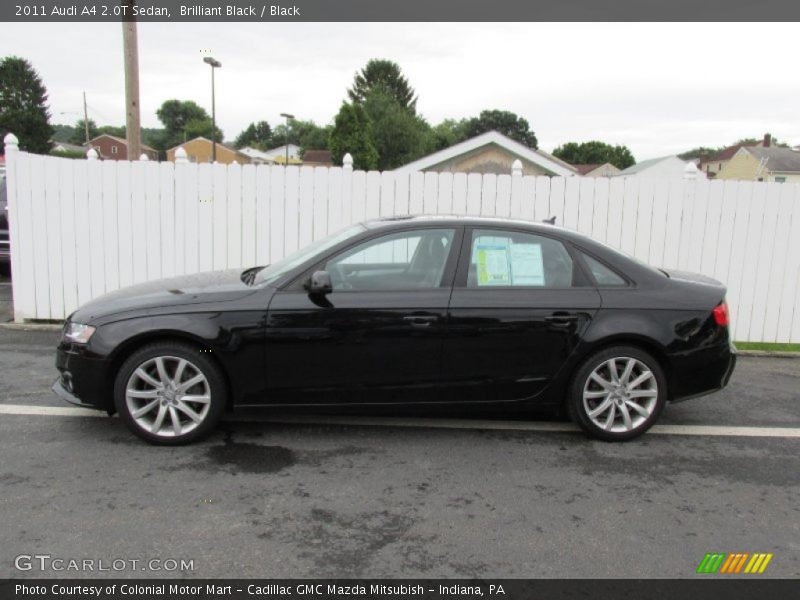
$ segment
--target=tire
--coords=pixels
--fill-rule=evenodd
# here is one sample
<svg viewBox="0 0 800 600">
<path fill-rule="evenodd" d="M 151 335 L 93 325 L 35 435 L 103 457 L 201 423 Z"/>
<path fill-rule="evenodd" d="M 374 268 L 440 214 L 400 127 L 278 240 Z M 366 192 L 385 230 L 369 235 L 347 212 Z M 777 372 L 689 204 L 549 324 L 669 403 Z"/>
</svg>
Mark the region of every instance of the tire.
<svg viewBox="0 0 800 600">
<path fill-rule="evenodd" d="M 667 384 L 663 369 L 656 359 L 641 349 L 630 346 L 613 346 L 598 352 L 583 362 L 574 375 L 568 391 L 567 406 L 571 419 L 592 437 L 608 441 L 624 441 L 633 439 L 643 434 L 658 420 L 667 400 Z"/>
<path fill-rule="evenodd" d="M 182 342 L 161 342 L 145 346 L 133 353 L 121 366 L 116 376 L 114 388 L 114 402 L 120 417 L 134 434 L 155 445 L 182 445 L 202 439 L 213 431 L 222 415 L 226 402 L 227 391 L 223 373 L 214 361 L 201 353 L 197 347 Z"/>
</svg>

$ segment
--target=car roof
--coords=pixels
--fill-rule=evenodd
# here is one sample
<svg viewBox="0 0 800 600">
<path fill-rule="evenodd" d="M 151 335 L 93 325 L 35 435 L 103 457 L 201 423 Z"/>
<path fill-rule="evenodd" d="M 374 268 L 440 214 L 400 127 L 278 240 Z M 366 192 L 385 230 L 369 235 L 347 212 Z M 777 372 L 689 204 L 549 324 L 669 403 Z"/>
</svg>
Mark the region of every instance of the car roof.
<svg viewBox="0 0 800 600">
<path fill-rule="evenodd" d="M 369 229 L 388 228 L 395 226 L 399 228 L 409 225 L 473 226 L 484 226 L 489 227 L 508 226 L 546 233 L 554 231 L 568 236 L 585 237 L 575 231 L 547 223 L 538 223 L 527 220 L 497 217 L 454 215 L 403 215 L 375 219 L 364 221 L 362 224 Z"/>
</svg>

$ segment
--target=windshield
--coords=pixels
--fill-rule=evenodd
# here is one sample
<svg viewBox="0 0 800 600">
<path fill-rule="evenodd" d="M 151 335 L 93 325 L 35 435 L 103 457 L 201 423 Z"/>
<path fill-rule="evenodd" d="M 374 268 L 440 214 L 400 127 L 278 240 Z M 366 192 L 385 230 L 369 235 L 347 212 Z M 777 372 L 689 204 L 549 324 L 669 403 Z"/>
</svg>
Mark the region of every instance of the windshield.
<svg viewBox="0 0 800 600">
<path fill-rule="evenodd" d="M 321 254 L 342 242 L 366 230 L 363 225 L 357 224 L 332 234 L 315 242 L 260 270 L 252 281 L 255 285 L 273 282 L 288 272 L 310 259 L 317 254 Z"/>
</svg>

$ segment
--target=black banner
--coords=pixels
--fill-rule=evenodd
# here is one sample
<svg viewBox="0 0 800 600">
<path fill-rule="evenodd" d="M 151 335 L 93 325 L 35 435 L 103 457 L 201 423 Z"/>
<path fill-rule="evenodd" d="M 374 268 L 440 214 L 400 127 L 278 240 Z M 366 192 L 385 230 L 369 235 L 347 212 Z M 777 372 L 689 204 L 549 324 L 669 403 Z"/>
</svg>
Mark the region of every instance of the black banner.
<svg viewBox="0 0 800 600">
<path fill-rule="evenodd" d="M 122 579 L 0 580 L 0 599 L 73 600 L 87 598 L 106 600 L 140 599 L 163 600 L 204 600 L 219 599 L 242 600 L 282 600 L 304 598 L 316 600 L 342 600 L 356 598 L 375 600 L 391 600 L 399 598 L 415 598 L 427 600 L 469 600 L 478 598 L 512 600 L 575 600 L 579 599 L 608 600 L 626 598 L 641 600 L 716 600 L 760 600 L 798 597 L 800 583 L 796 580 L 778 580 L 762 579 L 749 575 L 742 578 L 704 578 L 681 580 L 526 580 L 522 579 L 440 580 L 387 579 L 357 580 L 304 579 L 292 580 L 250 580 L 242 579 L 210 580 L 164 579 L 126 580 Z"/>
<path fill-rule="evenodd" d="M 0 4 L 0 21 L 15 22 L 106 22 L 135 19 L 139 21 L 182 22 L 478 22 L 616 21 L 623 22 L 648 21 L 692 22 L 778 21 L 783 22 L 800 20 L 800 2 L 793 0 L 495 0 L 405 0 L 394 2 L 374 0 L 53 0 L 3 0 Z"/>
</svg>

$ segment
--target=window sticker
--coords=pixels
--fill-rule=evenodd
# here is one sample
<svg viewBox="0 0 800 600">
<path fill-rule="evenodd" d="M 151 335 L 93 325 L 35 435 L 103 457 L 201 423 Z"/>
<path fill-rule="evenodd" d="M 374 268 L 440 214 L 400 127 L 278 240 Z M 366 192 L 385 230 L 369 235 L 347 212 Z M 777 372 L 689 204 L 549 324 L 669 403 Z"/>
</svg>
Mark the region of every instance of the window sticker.
<svg viewBox="0 0 800 600">
<path fill-rule="evenodd" d="M 511 245 L 510 253 L 512 280 L 512 285 L 517 286 L 545 286 L 542 252 L 540 244 L 517 243 Z"/>
<path fill-rule="evenodd" d="M 478 286 L 507 286 L 511 284 L 511 274 L 509 258 L 509 248 L 508 244 L 479 244 L 477 246 L 477 262 Z"/>
</svg>

